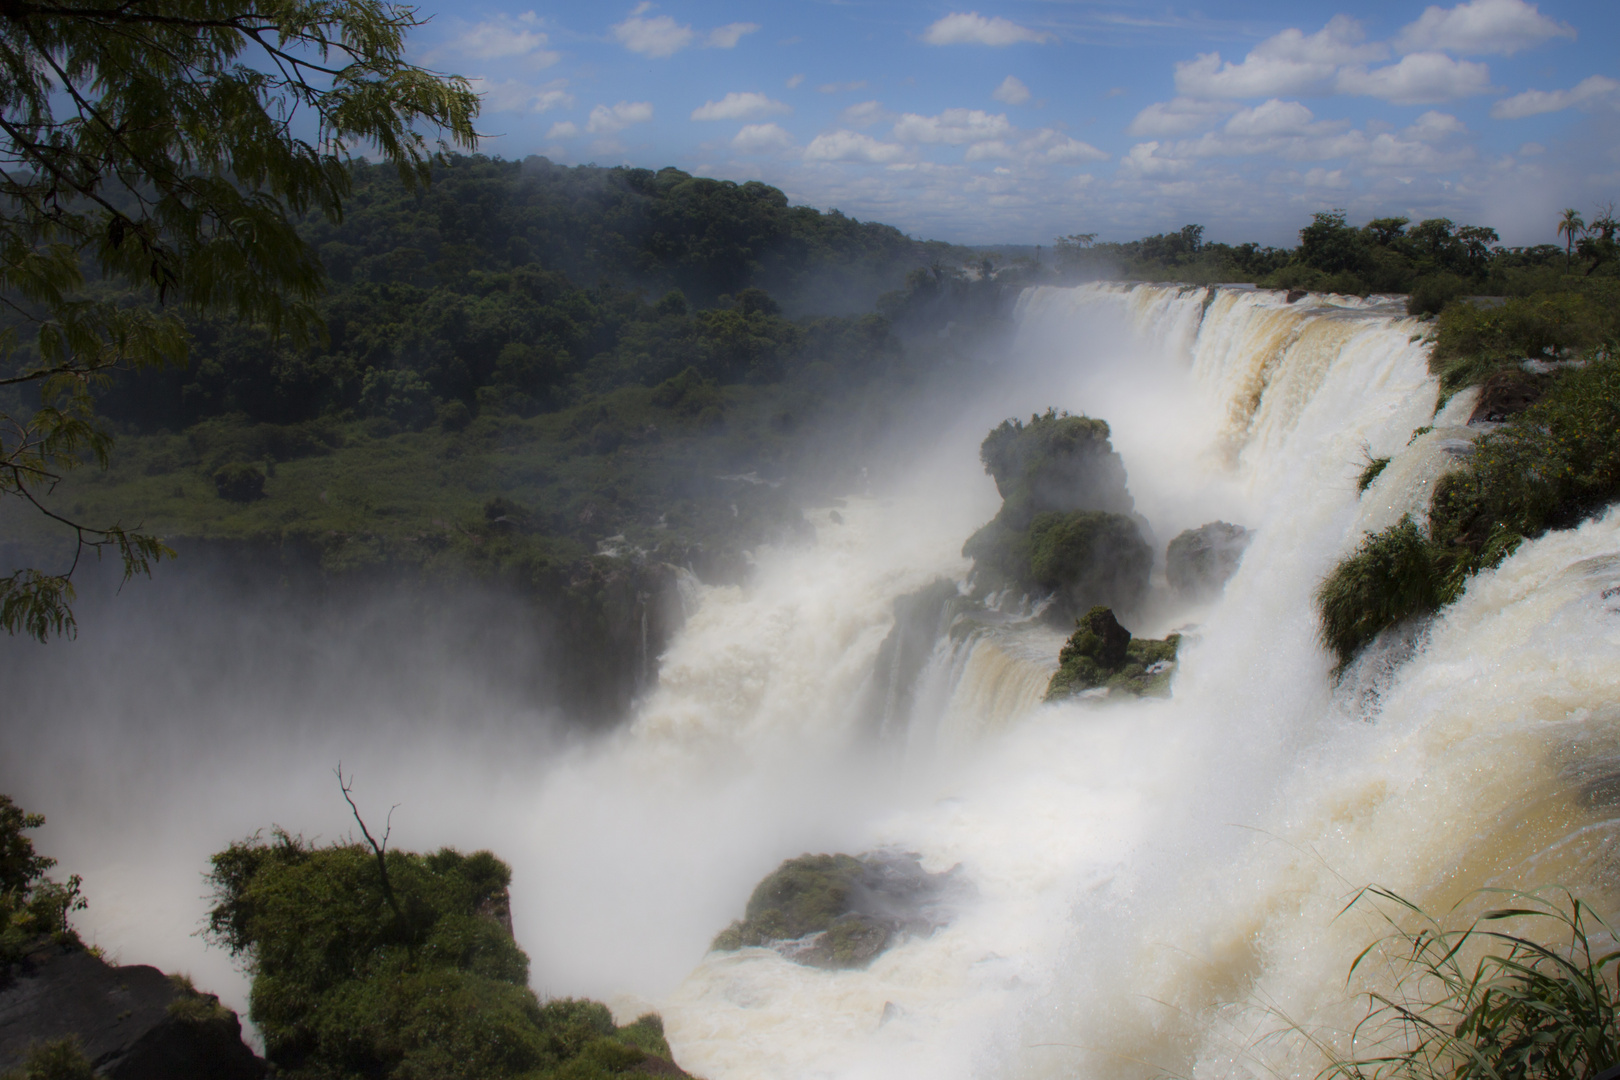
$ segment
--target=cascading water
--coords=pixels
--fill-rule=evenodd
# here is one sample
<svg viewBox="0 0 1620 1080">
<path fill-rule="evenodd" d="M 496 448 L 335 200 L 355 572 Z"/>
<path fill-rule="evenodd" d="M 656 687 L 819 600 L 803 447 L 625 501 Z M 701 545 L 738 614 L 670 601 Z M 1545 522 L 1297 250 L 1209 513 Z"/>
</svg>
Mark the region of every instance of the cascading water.
<svg viewBox="0 0 1620 1080">
<path fill-rule="evenodd" d="M 158 638 L 120 661 L 105 644 L 149 642 L 111 618 L 99 637 L 107 658 L 80 679 L 75 653 L 54 649 L 18 666 L 7 704 L 54 721 L 14 727 L 10 749 L 33 766 L 13 793 L 52 816 L 45 843 L 92 897 L 79 925 L 119 959 L 187 971 L 243 1009 L 247 983 L 191 936 L 205 907 L 196 878 L 208 853 L 271 822 L 326 839 L 349 825 L 327 770 L 339 759 L 359 773 L 366 806 L 405 802 L 394 822 L 405 847 L 490 847 L 513 864 L 514 923 L 540 993 L 604 997 L 624 1016 L 659 1008 L 681 1064 L 707 1078 L 1312 1076 L 1361 1009 L 1344 977 L 1351 958 L 1381 931 L 1369 913 L 1337 914 L 1358 887 L 1376 882 L 1440 911 L 1476 887 L 1563 884 L 1600 900 L 1614 894 L 1614 803 L 1620 800 L 1620 513 L 1527 544 L 1432 621 L 1389 636 L 1335 684 L 1317 639 L 1312 591 L 1366 530 L 1421 512 L 1437 478 L 1468 451 L 1469 396 L 1438 404 L 1418 326 L 1385 304 L 1236 290 L 1096 285 L 1026 292 L 996 378 L 865 494 L 811 513 L 815 545 L 762 551 L 747 587 L 681 584 L 689 615 L 630 725 L 604 739 L 560 746 L 519 703 L 495 701 L 423 643 L 400 687 L 343 670 L 349 640 L 312 640 L 285 670 L 275 657 L 303 626 L 222 637 L 248 646 L 211 667 Z M 997 512 L 998 494 L 978 462 L 979 441 L 998 422 L 1051 406 L 1107 419 L 1156 550 L 1183 529 L 1222 519 L 1254 531 L 1240 567 L 1217 599 L 1189 606 L 1159 583 L 1129 628 L 1144 638 L 1187 627 L 1169 699 L 1040 704 L 1062 637 L 1011 596 L 989 611 L 935 583 L 966 581 L 962 542 Z M 971 887 L 948 926 L 889 948 L 862 971 L 802 967 L 767 949 L 707 952 L 762 877 L 792 855 L 914 851 L 930 873 L 957 867 Z M 919 614 L 904 653 L 884 651 L 899 597 L 932 589 L 945 606 Z M 202 627 L 181 645 L 206 651 L 210 614 L 158 607 L 159 624 Z M 1364 494 L 1356 479 L 1379 456 L 1393 459 Z M 263 613 L 225 613 L 258 627 Z"/>
<path fill-rule="evenodd" d="M 536 967 L 647 987 L 685 1067 L 706 1077 L 1315 1074 L 1323 1060 L 1302 1031 L 1330 1041 L 1357 1016 L 1346 965 L 1376 931 L 1365 916 L 1334 917 L 1357 887 L 1375 882 L 1443 907 L 1478 885 L 1607 887 L 1608 816 L 1597 798 L 1620 750 L 1612 674 L 1620 668 L 1620 618 L 1604 592 L 1620 580 L 1620 515 L 1530 543 L 1395 653 L 1377 651 L 1335 687 L 1315 635 L 1313 588 L 1366 529 L 1421 508 L 1445 462 L 1468 449 L 1463 432 L 1412 433 L 1434 422 L 1437 392 L 1415 324 L 1379 303 L 1286 302 L 1276 293 L 1092 285 L 1026 293 L 1001 395 L 967 415 L 907 491 L 819 517 L 817 548 L 763 553 L 751 587 L 709 589 L 665 663 L 662 683 L 614 745 L 552 775 L 540 820 L 579 828 L 583 807 L 617 809 L 593 834 L 643 876 L 681 882 L 603 904 L 601 887 L 574 888 L 595 864 L 548 859 L 534 925 L 567 925 L 587 941 L 617 934 L 626 968 L 603 974 L 599 952 L 540 946 Z M 1223 597 L 1197 611 L 1162 600 L 1133 630 L 1146 636 L 1194 619 L 1169 700 L 1038 704 L 1062 637 L 1032 620 L 945 632 L 919 676 L 900 740 L 874 743 L 859 704 L 898 597 L 937 577 L 964 578 L 960 542 L 995 510 L 988 479 L 969 486 L 978 438 L 999 419 L 1053 405 L 1109 419 L 1139 508 L 1162 543 L 1180 529 L 1221 517 L 1257 531 Z M 673 992 L 657 992 L 646 971 L 671 972 L 738 912 L 754 880 L 799 851 L 915 850 L 931 872 L 959 865 L 976 892 L 948 927 L 889 949 L 864 970 L 832 972 L 800 966 L 765 948 L 708 954 Z M 1363 499 L 1355 480 L 1369 456 L 1395 459 Z M 633 927 L 637 901 L 658 913 Z"/>
</svg>

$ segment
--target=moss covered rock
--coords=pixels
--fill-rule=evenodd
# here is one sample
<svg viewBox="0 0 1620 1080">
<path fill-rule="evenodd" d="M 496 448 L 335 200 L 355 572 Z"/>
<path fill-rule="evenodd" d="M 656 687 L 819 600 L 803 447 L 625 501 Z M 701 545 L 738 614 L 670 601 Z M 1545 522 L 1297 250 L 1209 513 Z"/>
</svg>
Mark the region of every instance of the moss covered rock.
<svg viewBox="0 0 1620 1080">
<path fill-rule="evenodd" d="M 1061 700 L 1089 690 L 1103 689 L 1110 693 L 1160 696 L 1168 694 L 1170 680 L 1180 639 L 1179 635 L 1171 635 L 1165 639 L 1133 639 L 1108 607 L 1096 606 L 1076 621 L 1076 628 L 1059 653 L 1060 668 L 1051 679 L 1046 696 L 1047 701 Z"/>
<path fill-rule="evenodd" d="M 927 935 L 950 920 L 949 902 L 964 890 L 956 869 L 935 875 L 924 871 L 915 855 L 880 852 L 857 857 L 844 854 L 807 854 L 786 861 L 754 889 L 743 918 L 716 936 L 711 948 L 724 952 L 747 947 L 770 947 L 790 959 L 812 966 L 831 968 L 860 968 L 905 934 Z"/>
</svg>

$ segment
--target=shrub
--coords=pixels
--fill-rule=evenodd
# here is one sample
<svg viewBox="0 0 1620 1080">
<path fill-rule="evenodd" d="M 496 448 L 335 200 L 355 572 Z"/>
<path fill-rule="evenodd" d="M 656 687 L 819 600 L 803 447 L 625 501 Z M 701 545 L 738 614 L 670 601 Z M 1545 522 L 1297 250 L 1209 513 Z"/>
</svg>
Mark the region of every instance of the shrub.
<svg viewBox="0 0 1620 1080">
<path fill-rule="evenodd" d="M 75 1039 L 67 1038 L 31 1046 L 21 1067 L 8 1071 L 0 1080 L 95 1080 L 95 1074 L 90 1061 L 83 1053 Z"/>
<path fill-rule="evenodd" d="M 251 502 L 263 497 L 266 477 L 262 469 L 253 463 L 237 461 L 222 466 L 213 473 L 212 479 L 219 497 L 235 502 Z"/>
<path fill-rule="evenodd" d="M 1377 634 L 1404 619 L 1431 612 L 1450 599 L 1442 553 L 1423 535 L 1409 514 L 1398 523 L 1376 534 L 1369 534 L 1351 556 L 1340 562 L 1318 588 L 1317 599 L 1323 641 L 1338 659 L 1337 670 L 1342 671 Z"/>
<path fill-rule="evenodd" d="M 1449 304 L 1464 294 L 1468 284 L 1455 274 L 1443 272 L 1418 279 L 1412 286 L 1407 302 L 1407 313 L 1414 316 L 1437 315 Z"/>
<path fill-rule="evenodd" d="M 396 369 L 390 370 L 374 368 L 366 373 L 362 383 L 360 398 L 361 410 L 370 416 L 389 420 L 406 429 L 419 430 L 432 421 L 435 415 L 433 388 L 413 371 Z"/>
<path fill-rule="evenodd" d="M 1417 929 L 1406 929 L 1387 914 L 1396 931 L 1355 958 L 1351 974 L 1374 952 L 1392 956 L 1398 975 L 1392 990 L 1369 994 L 1369 1013 L 1352 1032 L 1352 1045 L 1366 1048 L 1333 1062 L 1320 1076 L 1367 1080 L 1589 1080 L 1620 1060 L 1619 992 L 1615 983 L 1620 954 L 1614 947 L 1615 933 L 1589 905 L 1565 892 L 1547 896 L 1487 890 L 1483 895 L 1501 897 L 1509 906 L 1491 910 L 1462 929 L 1451 929 L 1392 892 L 1372 888 L 1361 893 L 1393 904 L 1408 922 L 1415 916 Z M 1500 928 L 1515 923 L 1527 928 L 1516 934 Z"/>
<path fill-rule="evenodd" d="M 214 856 L 208 935 L 245 961 L 253 977 L 250 1014 L 265 1039 L 266 1056 L 286 1077 L 328 1080 L 435 1077 L 447 1080 L 487 1080 L 549 1073 L 565 1066 L 569 1076 L 590 1077 L 634 1070 L 644 1059 L 645 1030 L 621 1040 L 605 1007 L 592 1002 L 539 1002 L 527 985 L 528 961 L 503 924 L 510 870 L 490 852 L 386 853 L 348 842 L 319 847 L 277 830 L 269 843 L 251 837 Z"/>
<path fill-rule="evenodd" d="M 1564 292 L 1509 298 L 1499 305 L 1485 307 L 1463 302 L 1447 306 L 1438 317 L 1430 362 L 1432 371 L 1441 378 L 1443 392 L 1449 393 L 1480 381 L 1504 364 L 1516 363 L 1525 358 L 1545 359 L 1589 349 L 1613 338 L 1620 327 L 1613 305 L 1577 292 Z"/>
<path fill-rule="evenodd" d="M 69 921 L 70 914 L 87 906 L 80 892 L 81 879 L 75 874 L 65 883 L 57 883 L 46 876 L 57 860 L 37 854 L 26 832 L 44 825 L 44 815 L 25 812 L 8 797 L 0 793 L 0 971 L 21 957 L 29 946 L 47 935 L 61 945 L 79 943 Z"/>
<path fill-rule="evenodd" d="M 1369 458 L 1358 477 L 1357 484 L 1358 493 L 1365 493 L 1390 462 L 1391 458 L 1386 457 Z"/>
</svg>

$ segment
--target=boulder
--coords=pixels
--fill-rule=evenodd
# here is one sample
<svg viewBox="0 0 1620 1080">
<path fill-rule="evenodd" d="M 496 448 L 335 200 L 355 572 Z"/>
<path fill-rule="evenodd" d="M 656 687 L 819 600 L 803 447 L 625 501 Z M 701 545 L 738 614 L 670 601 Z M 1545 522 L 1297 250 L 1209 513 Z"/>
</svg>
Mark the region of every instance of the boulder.
<svg viewBox="0 0 1620 1080">
<path fill-rule="evenodd" d="M 726 951 L 749 947 L 770 947 L 791 960 L 811 966 L 830 968 L 859 968 L 907 934 L 926 936 L 950 921 L 952 901 L 967 891 L 957 868 L 937 874 L 926 873 L 913 853 L 877 852 L 856 857 L 845 854 L 807 854 L 788 860 L 758 884 L 748 902 L 744 917 L 716 936 L 712 949 Z"/>
<path fill-rule="evenodd" d="M 1045 700 L 1055 701 L 1093 690 L 1108 694 L 1117 693 L 1139 696 L 1161 696 L 1168 693 L 1180 637 L 1173 634 L 1165 639 L 1135 639 L 1117 620 L 1112 610 L 1098 605 L 1076 621 L 1075 630 L 1059 652 L 1059 666 L 1049 683 Z"/>
<path fill-rule="evenodd" d="M 242 1040 L 240 1020 L 214 996 L 195 992 L 187 982 L 145 965 L 113 967 L 85 949 L 43 940 L 0 980 L 0 1075 L 22 1064 L 33 1045 L 72 1038 L 100 1076 L 115 1080 L 261 1080 L 267 1067 Z"/>
<path fill-rule="evenodd" d="M 1166 555 L 1166 574 L 1171 588 L 1185 598 L 1196 600 L 1208 599 L 1219 593 L 1238 566 L 1254 534 L 1241 526 L 1218 521 L 1182 532 L 1169 544 Z"/>
</svg>

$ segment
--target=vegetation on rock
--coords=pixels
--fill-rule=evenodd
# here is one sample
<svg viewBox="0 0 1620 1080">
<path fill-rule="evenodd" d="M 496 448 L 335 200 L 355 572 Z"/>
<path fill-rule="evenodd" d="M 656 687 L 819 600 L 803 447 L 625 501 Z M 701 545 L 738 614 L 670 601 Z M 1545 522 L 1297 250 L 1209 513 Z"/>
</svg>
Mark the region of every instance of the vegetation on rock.
<svg viewBox="0 0 1620 1080">
<path fill-rule="evenodd" d="M 807 854 L 788 860 L 758 884 L 749 899 L 744 917 L 716 936 L 711 948 L 722 951 L 764 946 L 778 948 L 791 959 L 811 966 L 835 968 L 863 967 L 904 933 L 929 933 L 946 920 L 940 905 L 959 889 L 954 871 L 932 875 L 923 871 L 915 856 L 878 853 L 859 857 L 842 854 Z"/>
<path fill-rule="evenodd" d="M 1027 423 L 1010 419 L 992 431 L 981 446 L 981 458 L 1004 499 L 997 517 L 969 538 L 962 552 L 975 561 L 975 584 L 982 592 L 1015 586 L 1035 596 L 1054 596 L 1060 617 L 1100 603 L 1129 610 L 1142 600 L 1152 565 L 1152 552 L 1129 513 L 1133 503 L 1126 487 L 1124 466 L 1111 445 L 1105 421 L 1050 410 Z"/>
<path fill-rule="evenodd" d="M 28 947 L 44 938 L 59 944 L 77 947 L 80 942 L 70 923 L 70 914 L 87 906 L 80 891 L 81 879 L 75 874 L 62 884 L 47 877 L 57 860 L 37 853 L 27 832 L 45 824 L 44 815 L 25 812 L 7 796 L 0 793 L 0 979 L 4 978 L 5 968 L 19 960 Z"/>
<path fill-rule="evenodd" d="M 1076 628 L 1059 652 L 1059 669 L 1052 675 L 1045 697 L 1047 701 L 1061 700 L 1088 690 L 1100 689 L 1137 696 L 1166 696 L 1181 636 L 1173 634 L 1164 639 L 1136 639 L 1117 621 L 1112 610 L 1104 606 L 1095 606 L 1076 622 Z"/>
<path fill-rule="evenodd" d="M 1377 534 L 1369 536 L 1327 576 L 1316 593 L 1323 641 L 1335 655 L 1340 672 L 1382 631 L 1412 617 L 1428 614 L 1459 596 L 1471 576 L 1500 563 L 1524 541 L 1552 529 L 1570 528 L 1620 497 L 1620 363 L 1605 344 L 1589 353 L 1583 365 L 1548 374 L 1543 397 L 1476 441 L 1464 464 L 1438 481 L 1425 523 L 1407 517 Z"/>
<path fill-rule="evenodd" d="M 338 1078 L 410 1077 L 479 1078 L 564 1076 L 583 1079 L 641 1072 L 647 1056 L 669 1057 L 656 1017 L 617 1028 L 605 1006 L 592 1002 L 559 999 L 542 1004 L 527 986 L 528 960 L 511 937 L 507 912 L 510 869 L 488 851 L 465 855 L 448 848 L 426 856 L 348 842 L 318 846 L 276 830 L 269 842 L 253 836 L 214 856 L 208 935 L 247 963 L 253 978 L 250 1015 L 264 1037 L 267 1059 L 287 1077 Z"/>
</svg>

